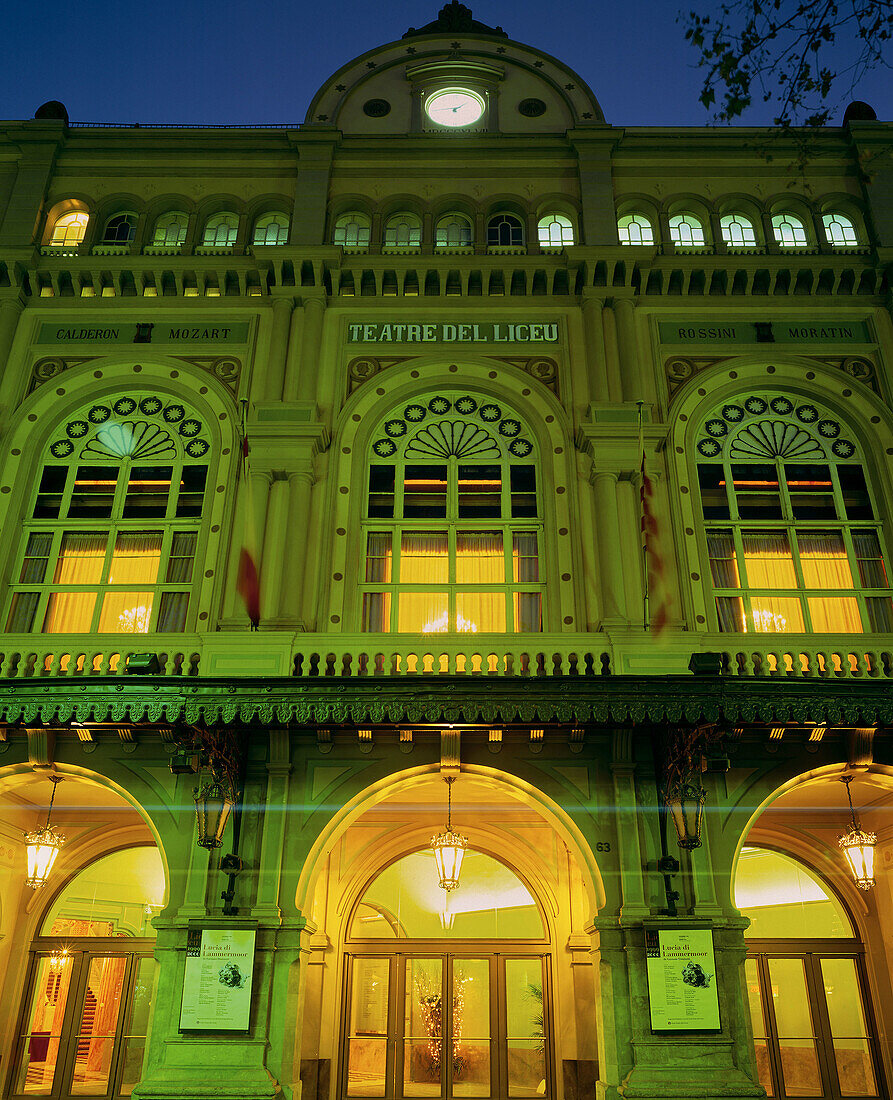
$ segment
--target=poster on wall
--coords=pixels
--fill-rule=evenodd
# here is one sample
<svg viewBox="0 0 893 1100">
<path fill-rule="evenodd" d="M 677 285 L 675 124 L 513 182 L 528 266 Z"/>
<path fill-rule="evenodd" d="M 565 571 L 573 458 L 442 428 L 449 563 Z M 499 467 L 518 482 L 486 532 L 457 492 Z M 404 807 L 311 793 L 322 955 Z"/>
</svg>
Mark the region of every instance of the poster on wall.
<svg viewBox="0 0 893 1100">
<path fill-rule="evenodd" d="M 646 963 L 652 1031 L 720 1030 L 719 1006 L 712 929 L 678 929 L 645 929 Z"/>
<path fill-rule="evenodd" d="M 206 928 L 188 930 L 185 972 L 181 1007 L 180 1030 L 214 1030 L 247 1031 L 249 1027 L 250 1004 L 256 933 L 255 929 Z"/>
</svg>

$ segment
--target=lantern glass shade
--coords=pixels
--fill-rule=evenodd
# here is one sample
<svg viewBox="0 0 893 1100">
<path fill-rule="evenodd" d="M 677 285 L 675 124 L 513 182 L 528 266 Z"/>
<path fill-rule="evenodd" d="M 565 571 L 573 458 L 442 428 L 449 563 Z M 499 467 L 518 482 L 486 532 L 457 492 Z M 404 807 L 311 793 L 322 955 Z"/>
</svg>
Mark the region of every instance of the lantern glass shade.
<svg viewBox="0 0 893 1100">
<path fill-rule="evenodd" d="M 204 784 L 194 792 L 198 830 L 198 844 L 210 850 L 221 847 L 223 835 L 229 815 L 234 804 L 234 799 L 220 783 L 216 782 Z"/>
<path fill-rule="evenodd" d="M 865 890 L 872 889 L 876 884 L 874 876 L 874 850 L 877 838 L 875 833 L 867 832 L 859 828 L 855 828 L 850 832 L 838 838 L 838 843 L 846 858 L 858 888 Z"/>
<path fill-rule="evenodd" d="M 33 889 L 39 889 L 45 885 L 61 848 L 65 842 L 65 837 L 58 832 L 54 826 L 48 825 L 31 833 L 25 834 L 25 839 L 27 862 L 27 873 L 26 884 Z"/>
<path fill-rule="evenodd" d="M 689 783 L 683 783 L 675 786 L 667 792 L 666 803 L 676 830 L 679 847 L 685 850 L 691 850 L 701 846 L 701 827 L 703 806 L 706 799 L 706 792 L 699 786 Z"/>
<path fill-rule="evenodd" d="M 461 865 L 468 842 L 466 838 L 448 829 L 444 832 L 432 837 L 431 844 L 441 888 L 448 891 L 458 888 Z"/>
</svg>

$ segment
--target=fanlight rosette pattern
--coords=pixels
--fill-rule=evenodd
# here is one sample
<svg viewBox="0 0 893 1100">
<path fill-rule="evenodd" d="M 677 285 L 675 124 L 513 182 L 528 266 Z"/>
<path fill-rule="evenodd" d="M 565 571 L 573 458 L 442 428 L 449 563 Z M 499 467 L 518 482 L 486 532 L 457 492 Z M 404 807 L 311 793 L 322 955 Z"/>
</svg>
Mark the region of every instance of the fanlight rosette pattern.
<svg viewBox="0 0 893 1100">
<path fill-rule="evenodd" d="M 777 420 L 765 420 L 751 424 L 738 433 L 731 445 L 730 458 L 746 460 L 768 458 L 810 458 L 819 460 L 824 458 L 824 452 L 815 439 L 803 429 L 793 424 Z"/>
<path fill-rule="evenodd" d="M 498 460 L 501 455 L 500 447 L 489 433 L 467 421 L 451 421 L 437 422 L 415 434 L 408 442 L 405 453 L 407 457 L 434 458 L 493 458 Z"/>
<path fill-rule="evenodd" d="M 92 439 L 83 447 L 82 455 L 100 458 L 122 458 L 143 459 L 177 455 L 177 449 L 169 432 L 161 428 L 143 421 L 128 420 L 108 423 L 99 428 Z"/>
</svg>

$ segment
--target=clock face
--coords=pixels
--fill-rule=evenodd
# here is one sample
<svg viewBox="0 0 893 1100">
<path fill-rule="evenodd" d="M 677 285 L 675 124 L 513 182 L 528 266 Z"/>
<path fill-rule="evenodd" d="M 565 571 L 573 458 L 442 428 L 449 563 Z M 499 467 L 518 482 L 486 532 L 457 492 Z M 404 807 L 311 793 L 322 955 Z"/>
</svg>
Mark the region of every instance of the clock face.
<svg viewBox="0 0 893 1100">
<path fill-rule="evenodd" d="M 425 110 L 431 121 L 439 125 L 452 128 L 460 128 L 474 124 L 482 117 L 485 107 L 483 99 L 475 93 L 465 89 L 443 89 L 432 94 L 425 103 Z"/>
</svg>

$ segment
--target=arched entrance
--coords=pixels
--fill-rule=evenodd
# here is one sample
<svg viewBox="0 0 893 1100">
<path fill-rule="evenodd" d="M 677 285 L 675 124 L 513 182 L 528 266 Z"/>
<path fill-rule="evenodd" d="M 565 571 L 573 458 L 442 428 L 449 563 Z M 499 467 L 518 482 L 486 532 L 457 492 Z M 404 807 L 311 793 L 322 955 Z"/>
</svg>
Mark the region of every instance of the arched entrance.
<svg viewBox="0 0 893 1100">
<path fill-rule="evenodd" d="M 3 1097 L 85 1097 L 108 1100 L 129 1096 L 141 1078 L 156 981 L 154 921 L 166 901 L 166 875 L 162 852 L 142 815 L 114 790 L 63 771 L 54 800 L 52 822 L 66 840 L 44 886 L 34 890 L 25 883 L 24 850 L 7 897 L 17 916 L 13 923 L 7 922 L 5 981 L 0 1012 L 4 1048 L 2 1093 Z M 13 799 L 4 790 L 0 810 L 4 822 L 28 828 L 47 819 L 50 784 L 45 773 L 28 772 L 16 778 Z"/>
<path fill-rule="evenodd" d="M 462 884 L 453 896 L 439 889 L 430 852 L 417 850 L 392 863 L 372 880 L 353 911 L 345 956 L 345 1003 L 339 1093 L 341 1097 L 392 1098 L 526 1097 L 554 1095 L 552 1056 L 551 953 L 545 922 L 529 889 L 509 867 L 481 851 L 470 852 L 462 866 Z"/>
<path fill-rule="evenodd" d="M 448 894 L 440 888 L 428 842 L 445 825 L 446 792 L 440 776 L 430 770 L 397 777 L 386 794 L 369 791 L 357 802 L 354 815 L 318 856 L 319 871 L 308 901 L 314 929 L 307 975 L 301 1056 L 303 1091 L 317 1100 L 408 1100 L 414 1098 L 564 1097 L 567 1087 L 594 1090 L 598 1070 L 597 1038 L 600 1024 L 587 928 L 596 912 L 592 899 L 602 884 L 588 880 L 575 849 L 560 829 L 560 813 L 544 813 L 542 794 L 527 796 L 517 780 L 463 770 L 453 792 L 453 826 L 470 837 L 458 889 Z"/>
<path fill-rule="evenodd" d="M 804 865 L 786 855 L 757 847 L 742 850 L 736 882 L 736 901 L 742 912 L 752 920 L 745 967 L 750 1011 L 761 1082 L 770 1096 L 851 1097 L 879 1097 L 878 1050 L 865 970 L 865 948 L 846 909 L 831 889 Z"/>
<path fill-rule="evenodd" d="M 748 948 L 745 976 L 759 1078 L 770 1097 L 874 1098 L 888 1095 L 883 1052 L 884 1016 L 875 1006 L 889 1002 L 889 977 L 885 958 L 883 928 L 886 905 L 876 890 L 856 891 L 835 839 L 849 828 L 845 794 L 836 774 L 792 784 L 757 817 L 738 856 L 734 886 L 735 905 L 752 923 L 745 934 Z M 852 781 L 853 795 L 864 825 L 877 828 L 887 816 L 891 793 L 887 777 L 862 772 Z"/>
<path fill-rule="evenodd" d="M 48 906 L 31 947 L 10 1095 L 55 1097 L 70 1096 L 111 1097 L 128 1096 L 141 1075 L 154 981 L 154 930 L 149 921 L 160 909 L 164 891 L 163 865 L 156 847 L 125 848 L 94 861 L 68 881 Z"/>
</svg>

